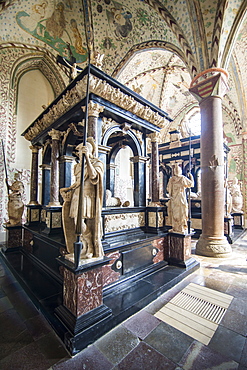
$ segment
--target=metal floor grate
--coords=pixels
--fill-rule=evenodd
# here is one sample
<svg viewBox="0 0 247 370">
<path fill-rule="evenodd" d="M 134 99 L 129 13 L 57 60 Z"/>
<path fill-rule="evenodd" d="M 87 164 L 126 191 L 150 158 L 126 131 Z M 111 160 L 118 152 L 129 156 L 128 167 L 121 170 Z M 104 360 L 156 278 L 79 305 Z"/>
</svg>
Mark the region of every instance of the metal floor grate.
<svg viewBox="0 0 247 370">
<path fill-rule="evenodd" d="M 205 344 L 208 344 L 223 317 L 233 298 L 232 296 L 192 283 L 191 283 L 179 293 L 169 302 L 158 311 L 155 316 L 170 325 L 198 340 Z"/>
</svg>

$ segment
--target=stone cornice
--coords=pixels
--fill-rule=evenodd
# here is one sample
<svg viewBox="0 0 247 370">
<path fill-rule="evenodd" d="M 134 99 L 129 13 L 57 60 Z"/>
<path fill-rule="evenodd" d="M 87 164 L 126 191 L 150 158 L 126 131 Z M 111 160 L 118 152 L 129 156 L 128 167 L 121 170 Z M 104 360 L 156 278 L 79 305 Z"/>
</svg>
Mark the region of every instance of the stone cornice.
<svg viewBox="0 0 247 370">
<path fill-rule="evenodd" d="M 109 83 L 102 79 L 91 74 L 90 81 L 89 91 L 102 98 L 128 111 L 160 128 L 165 127 L 166 118 L 162 116 L 157 112 L 156 112 L 146 105 L 139 102 L 133 97 L 123 92 L 118 88 L 114 87 Z M 58 119 L 64 114 L 85 98 L 86 94 L 86 82 L 87 76 L 84 76 L 81 80 L 77 81 L 75 85 L 70 89 L 65 91 L 53 105 L 47 108 L 47 112 L 42 115 L 24 132 L 24 136 L 27 140 L 31 141 L 43 131 L 48 128 Z"/>
</svg>

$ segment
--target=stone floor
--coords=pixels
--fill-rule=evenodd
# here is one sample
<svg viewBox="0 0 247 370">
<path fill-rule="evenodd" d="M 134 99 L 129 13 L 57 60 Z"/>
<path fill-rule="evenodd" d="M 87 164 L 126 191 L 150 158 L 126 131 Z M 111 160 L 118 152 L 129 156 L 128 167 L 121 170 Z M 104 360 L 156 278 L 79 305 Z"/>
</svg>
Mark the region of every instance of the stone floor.
<svg viewBox="0 0 247 370">
<path fill-rule="evenodd" d="M 221 259 L 194 256 L 201 264 L 201 268 L 189 276 L 180 283 L 139 312 L 109 332 L 77 355 L 71 358 L 47 322 L 34 306 L 8 269 L 0 264 L 0 370 L 11 370 L 76 369 L 101 370 L 115 369 L 124 370 L 193 369 L 197 370 L 210 369 L 247 369 L 247 237 L 243 236 L 232 245 L 233 252 L 230 257 Z M 234 297 L 218 328 L 207 346 L 156 318 L 154 314 L 180 291 L 191 282 L 228 294 Z"/>
</svg>

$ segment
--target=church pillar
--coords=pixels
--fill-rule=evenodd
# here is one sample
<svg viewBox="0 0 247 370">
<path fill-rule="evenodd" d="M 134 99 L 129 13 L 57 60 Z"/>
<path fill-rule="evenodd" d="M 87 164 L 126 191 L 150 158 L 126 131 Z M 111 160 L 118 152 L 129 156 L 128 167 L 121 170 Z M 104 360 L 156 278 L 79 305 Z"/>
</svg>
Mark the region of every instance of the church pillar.
<svg viewBox="0 0 247 370">
<path fill-rule="evenodd" d="M 29 205 L 37 205 L 39 204 L 37 199 L 38 193 L 38 160 L 39 150 L 41 147 L 42 146 L 33 145 L 35 146 L 30 146 L 30 148 L 32 151 L 31 173 L 30 195 L 30 198 Z"/>
<path fill-rule="evenodd" d="M 231 248 L 224 234 L 224 212 L 225 208 L 224 185 L 224 158 L 223 135 L 222 110 L 222 99 L 227 89 L 227 72 L 218 68 L 213 68 L 203 72 L 193 79 L 191 84 L 190 91 L 199 101 L 201 114 L 201 192 L 202 199 L 201 201 L 202 213 L 202 233 L 196 245 L 196 254 L 215 257 L 224 257 L 231 253 Z"/>
<path fill-rule="evenodd" d="M 158 149 L 159 133 L 155 132 L 149 135 L 151 139 L 152 148 L 151 155 L 151 201 L 152 203 L 159 202 L 159 156 Z"/>
<path fill-rule="evenodd" d="M 97 150 L 96 157 L 98 156 L 98 118 L 100 113 L 104 111 L 104 107 L 99 105 L 98 103 L 94 103 L 93 101 L 89 101 L 88 110 L 88 137 L 93 137 L 93 138 L 95 141 L 96 146 Z M 85 107 L 83 107 L 83 111 L 85 112 Z"/>
<path fill-rule="evenodd" d="M 60 206 L 59 197 L 59 164 L 58 160 L 59 154 L 59 143 L 61 135 L 61 131 L 53 129 L 47 133 L 50 135 L 52 139 L 52 143 L 51 145 L 52 149 L 51 154 L 51 172 L 50 193 L 50 201 L 48 206 L 51 207 L 55 206 Z"/>
</svg>

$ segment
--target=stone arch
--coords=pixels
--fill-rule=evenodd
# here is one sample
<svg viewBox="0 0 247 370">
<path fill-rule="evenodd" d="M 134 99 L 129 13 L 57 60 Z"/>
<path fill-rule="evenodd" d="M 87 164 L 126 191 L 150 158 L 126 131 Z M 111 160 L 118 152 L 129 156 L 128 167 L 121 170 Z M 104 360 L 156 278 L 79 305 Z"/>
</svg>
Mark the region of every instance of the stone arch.
<svg viewBox="0 0 247 370">
<path fill-rule="evenodd" d="M 66 86 L 64 82 L 58 69 L 54 63 L 45 53 L 41 52 L 37 52 L 28 54 L 20 58 L 14 63 L 12 68 L 10 81 L 11 87 L 15 92 L 18 85 L 18 83 L 23 74 L 29 71 L 37 69 L 44 75 L 49 82 L 54 92 L 55 98 L 59 95 Z"/>
<path fill-rule="evenodd" d="M 169 51 L 175 54 L 185 63 L 186 63 L 186 59 L 184 54 L 183 51 L 171 43 L 163 41 L 148 41 L 133 46 L 126 54 L 124 57 L 115 69 L 113 73 L 113 78 L 118 78 L 119 75 L 126 64 L 134 55 L 136 53 L 141 51 L 145 51 L 149 49 L 160 49 L 164 50 Z"/>
</svg>

